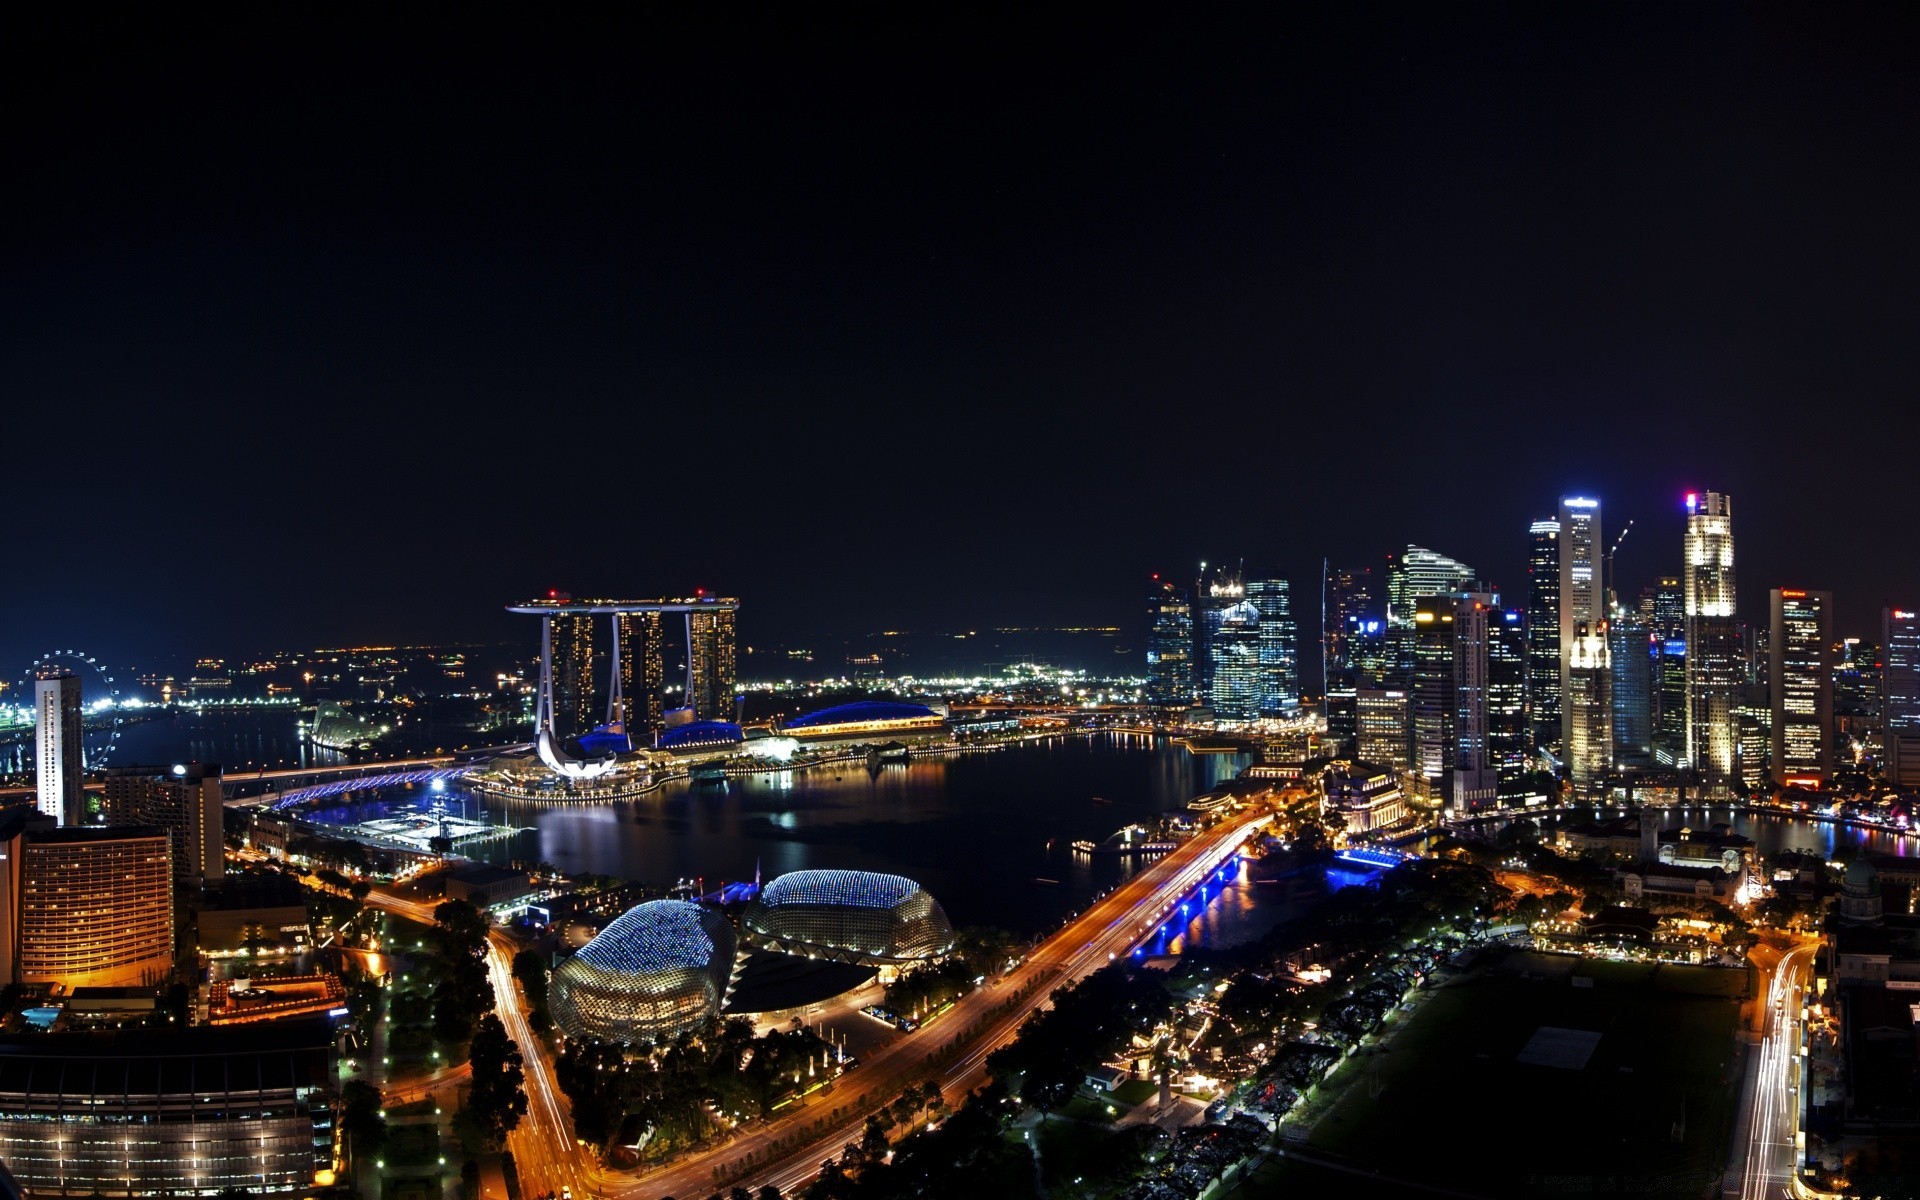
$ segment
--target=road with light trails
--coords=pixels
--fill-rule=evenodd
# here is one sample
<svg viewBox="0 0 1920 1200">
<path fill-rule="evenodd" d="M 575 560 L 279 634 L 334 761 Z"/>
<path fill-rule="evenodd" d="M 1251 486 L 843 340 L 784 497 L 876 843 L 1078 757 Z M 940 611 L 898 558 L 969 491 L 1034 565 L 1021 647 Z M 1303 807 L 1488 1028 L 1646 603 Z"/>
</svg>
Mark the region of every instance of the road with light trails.
<svg viewBox="0 0 1920 1200">
<path fill-rule="evenodd" d="M 527 1022 L 519 1001 L 510 963 L 517 947 L 502 931 L 495 930 L 488 940 L 487 968 L 496 1000 L 495 1011 L 522 1056 L 529 1110 L 509 1139 L 524 1196 L 538 1196 L 570 1185 L 578 1196 L 586 1196 L 585 1188 L 597 1173 L 590 1155 L 576 1144 L 565 1099 L 555 1080 L 551 1063 Z M 432 926 L 436 904 L 411 900 L 377 888 L 368 895 L 368 905 Z"/>
<path fill-rule="evenodd" d="M 714 1168 L 733 1169 L 749 1155 L 768 1155 L 776 1139 L 793 1136 L 833 1107 L 866 1093 L 869 1105 L 846 1115 L 817 1136 L 748 1172 L 741 1181 L 754 1189 L 771 1182 L 790 1195 L 816 1176 L 821 1163 L 861 1136 L 868 1111 L 929 1076 L 925 1061 L 947 1046 L 964 1043 L 961 1056 L 943 1069 L 937 1080 L 950 1104 L 958 1105 L 970 1091 L 987 1081 L 986 1059 L 992 1051 L 1012 1041 L 1027 1018 L 1047 1005 L 1052 991 L 1080 979 L 1117 958 L 1123 958 L 1174 912 L 1185 894 L 1213 872 L 1268 817 L 1264 814 L 1226 822 L 1198 835 L 1126 881 L 1042 945 L 996 987 L 977 989 L 932 1023 L 877 1052 L 838 1084 L 836 1091 L 787 1116 L 759 1125 L 727 1144 L 638 1176 L 595 1173 L 595 1193 L 626 1200 L 693 1199 L 715 1193 Z M 1011 994 L 1032 983 L 1033 993 L 997 1012 Z"/>
<path fill-rule="evenodd" d="M 1801 1092 L 1803 1008 L 1817 941 L 1788 948 L 1773 971 L 1764 997 L 1766 1026 L 1751 1076 L 1751 1090 L 1743 1097 L 1745 1140 L 1734 1147 L 1738 1170 L 1729 1169 L 1722 1194 L 1749 1200 L 1778 1200 L 1791 1194 L 1790 1183 L 1797 1178 L 1796 1131 Z"/>
</svg>

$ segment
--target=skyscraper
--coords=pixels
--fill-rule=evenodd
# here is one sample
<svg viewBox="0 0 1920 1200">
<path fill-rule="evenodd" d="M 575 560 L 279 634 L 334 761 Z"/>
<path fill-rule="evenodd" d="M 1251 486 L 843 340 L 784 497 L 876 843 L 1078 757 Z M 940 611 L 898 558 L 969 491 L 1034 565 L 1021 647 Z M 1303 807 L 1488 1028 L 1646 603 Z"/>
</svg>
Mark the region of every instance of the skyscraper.
<svg viewBox="0 0 1920 1200">
<path fill-rule="evenodd" d="M 169 832 L 152 826 L 47 828 L 45 815 L 16 810 L 0 821 L 0 977 L 19 983 L 78 986 L 153 986 L 170 974 L 173 954 L 172 858 Z"/>
<path fill-rule="evenodd" d="M 1528 749 L 1530 738 L 1525 701 L 1528 662 L 1527 653 L 1525 613 L 1520 609 L 1495 610 L 1490 621 L 1488 637 L 1487 720 L 1489 756 L 1496 772 L 1500 797 L 1515 797 L 1524 793 L 1523 781 L 1529 772 Z"/>
<path fill-rule="evenodd" d="M 553 616 L 554 715 L 561 734 L 573 736 L 589 732 L 599 725 L 595 682 L 598 676 L 595 616 L 567 613 Z"/>
<path fill-rule="evenodd" d="M 1685 610 L 1681 578 L 1663 575 L 1652 587 L 1642 589 L 1639 601 L 1639 616 L 1653 636 L 1661 640 L 1685 638 Z"/>
<path fill-rule="evenodd" d="M 1454 814 L 1466 814 L 1494 805 L 1498 792 L 1498 775 L 1492 753 L 1489 716 L 1490 638 L 1492 622 L 1497 619 L 1494 597 L 1484 592 L 1464 592 L 1454 597 L 1453 662 L 1454 688 L 1453 759 L 1448 800 Z"/>
<path fill-rule="evenodd" d="M 1653 763 L 1654 676 L 1653 635 L 1638 614 L 1621 611 L 1608 622 L 1607 633 L 1612 671 L 1613 759 L 1621 767 L 1647 767 Z"/>
<path fill-rule="evenodd" d="M 1259 612 L 1259 638 L 1257 656 L 1260 678 L 1259 714 L 1263 716 L 1285 716 L 1298 710 L 1300 699 L 1298 660 L 1298 628 L 1291 611 L 1289 582 L 1283 579 L 1253 579 L 1246 582 L 1246 598 Z"/>
<path fill-rule="evenodd" d="M 688 638 L 690 649 L 688 702 L 694 720 L 735 720 L 736 683 L 735 608 L 696 610 L 688 614 Z"/>
<path fill-rule="evenodd" d="M 1455 757 L 1455 616 L 1453 595 L 1449 594 L 1420 597 L 1414 601 L 1414 666 L 1410 699 L 1412 775 L 1410 791 L 1430 805 L 1442 802 L 1448 794 Z"/>
<path fill-rule="evenodd" d="M 1605 583 L 1599 566 L 1604 548 L 1599 500 L 1585 497 L 1564 497 L 1560 502 L 1558 521 L 1560 532 L 1558 537 L 1560 670 L 1562 701 L 1562 743 L 1570 749 L 1577 717 L 1567 699 L 1573 652 L 1572 641 L 1581 625 L 1586 627 L 1589 636 L 1600 636 L 1606 617 Z M 1588 655 L 1588 670 L 1593 668 L 1594 659 Z M 1606 753 L 1611 754 L 1610 737 Z"/>
<path fill-rule="evenodd" d="M 664 658 L 665 646 L 663 613 L 655 611 L 620 613 L 615 618 L 619 638 L 621 699 L 620 711 L 614 715 L 636 747 L 651 744 L 651 735 L 663 725 Z"/>
<path fill-rule="evenodd" d="M 1528 584 L 1525 629 L 1527 645 L 1527 708 L 1533 749 L 1559 759 L 1562 747 L 1560 620 L 1560 521 L 1545 518 L 1530 524 L 1528 550 Z"/>
<path fill-rule="evenodd" d="M 165 768 L 147 765 L 106 769 L 102 812 L 109 826 L 153 826 L 167 829 L 171 840 L 174 882 L 183 901 L 196 900 L 205 885 L 218 886 L 225 878 L 222 771 L 219 764 L 193 762 Z"/>
<path fill-rule="evenodd" d="M 1387 674 L 1396 685 L 1409 683 L 1414 669 L 1415 645 L 1415 610 L 1420 597 L 1449 595 L 1472 585 L 1476 574 L 1467 565 L 1425 548 L 1410 544 L 1403 555 L 1389 557 L 1388 584 Z"/>
<path fill-rule="evenodd" d="M 1362 761 L 1403 773 L 1411 770 L 1411 757 L 1408 742 L 1409 718 L 1409 697 L 1405 690 L 1397 688 L 1359 688 L 1356 697 L 1357 755 Z"/>
<path fill-rule="evenodd" d="M 1770 590 L 1769 680 L 1771 703 L 1771 772 L 1774 783 L 1818 787 L 1832 779 L 1833 678 L 1832 593 L 1778 588 Z"/>
<path fill-rule="evenodd" d="M 1219 567 L 1210 579 L 1204 579 L 1199 641 L 1204 665 L 1200 690 L 1203 701 L 1219 720 L 1250 721 L 1260 716 L 1263 691 L 1261 672 L 1261 611 L 1249 598 L 1242 574 Z"/>
<path fill-rule="evenodd" d="M 1888 780 L 1902 787 L 1920 786 L 1920 610 L 1885 608 L 1882 615 L 1882 659 L 1880 717 L 1883 733 L 1884 773 Z"/>
<path fill-rule="evenodd" d="M 1684 545 L 1683 596 L 1686 626 L 1687 676 L 1686 763 L 1715 784 L 1737 781 L 1735 702 L 1745 669 L 1735 611 L 1734 549 L 1730 499 L 1719 492 L 1687 494 L 1688 519 Z"/>
<path fill-rule="evenodd" d="M 1193 656 L 1194 639 L 1192 605 L 1185 589 L 1155 574 L 1149 593 L 1146 656 L 1148 678 L 1146 696 L 1149 703 L 1160 705 L 1190 705 L 1194 699 Z"/>
<path fill-rule="evenodd" d="M 83 710 L 80 679 L 72 673 L 56 667 L 42 670 L 35 679 L 37 808 L 63 825 L 79 825 L 85 822 Z"/>
<path fill-rule="evenodd" d="M 1324 578 L 1323 627 L 1326 678 L 1332 679 L 1336 673 L 1353 669 L 1355 665 L 1353 641 L 1356 631 L 1363 630 L 1367 621 L 1381 619 L 1385 613 L 1375 590 L 1374 572 L 1369 568 L 1340 568 L 1328 570 Z"/>
<path fill-rule="evenodd" d="M 1599 791 L 1612 764 L 1613 740 L 1610 654 L 1604 620 L 1595 624 L 1576 622 L 1567 645 L 1568 674 L 1564 696 L 1566 743 L 1565 748 L 1568 779 L 1579 794 L 1591 795 Z"/>
<path fill-rule="evenodd" d="M 1672 637 L 1653 643 L 1653 761 L 1658 766 L 1679 766 L 1687 760 L 1687 699 L 1686 644 L 1683 637 Z"/>
</svg>

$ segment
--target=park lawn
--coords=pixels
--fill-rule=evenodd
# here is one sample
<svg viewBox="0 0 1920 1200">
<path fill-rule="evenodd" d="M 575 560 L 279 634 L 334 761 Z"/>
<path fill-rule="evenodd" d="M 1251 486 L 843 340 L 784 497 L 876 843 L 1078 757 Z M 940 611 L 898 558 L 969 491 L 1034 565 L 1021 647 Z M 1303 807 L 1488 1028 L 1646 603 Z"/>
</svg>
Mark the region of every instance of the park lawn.
<svg viewBox="0 0 1920 1200">
<path fill-rule="evenodd" d="M 1413 1012 L 1396 1017 L 1382 1046 L 1349 1059 L 1316 1094 L 1305 1152 L 1378 1170 L 1382 1175 L 1433 1182 L 1481 1194 L 1518 1196 L 1564 1191 L 1615 1190 L 1696 1196 L 1723 1170 L 1737 1095 L 1738 1065 L 1733 1036 L 1746 972 L 1517 955 L 1421 996 Z M 1540 1027 L 1593 1031 L 1602 1035 L 1585 1065 L 1576 1069 L 1515 1061 Z M 1573 987 L 1569 975 L 1589 977 L 1592 987 Z"/>
<path fill-rule="evenodd" d="M 1156 1097 L 1158 1089 L 1155 1080 L 1135 1078 L 1122 1084 L 1111 1093 L 1118 1104 L 1128 1108 L 1134 1107 L 1152 1100 Z"/>
</svg>

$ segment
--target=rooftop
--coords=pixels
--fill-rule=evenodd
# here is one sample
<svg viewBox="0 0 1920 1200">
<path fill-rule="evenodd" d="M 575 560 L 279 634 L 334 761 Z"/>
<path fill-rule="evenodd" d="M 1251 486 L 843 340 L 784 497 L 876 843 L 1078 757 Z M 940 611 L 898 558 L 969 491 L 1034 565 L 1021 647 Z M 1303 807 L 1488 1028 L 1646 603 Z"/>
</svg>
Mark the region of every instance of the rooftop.
<svg viewBox="0 0 1920 1200">
<path fill-rule="evenodd" d="M 797 717 L 785 722 L 784 727 L 790 729 L 868 722 L 920 719 L 938 716 L 933 710 L 923 705 L 894 701 L 863 700 L 824 709 Z"/>
</svg>

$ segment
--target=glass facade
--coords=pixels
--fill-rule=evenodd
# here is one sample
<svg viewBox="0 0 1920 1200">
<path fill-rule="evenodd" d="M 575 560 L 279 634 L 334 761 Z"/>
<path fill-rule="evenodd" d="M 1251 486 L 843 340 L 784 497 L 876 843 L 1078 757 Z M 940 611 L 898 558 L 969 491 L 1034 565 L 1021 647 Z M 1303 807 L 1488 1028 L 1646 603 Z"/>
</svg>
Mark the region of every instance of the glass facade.
<svg viewBox="0 0 1920 1200">
<path fill-rule="evenodd" d="M 1265 716 L 1287 715 L 1298 709 L 1300 697 L 1298 658 L 1298 628 L 1291 611 L 1290 588 L 1287 580 L 1250 580 L 1246 585 L 1246 599 L 1258 612 L 1259 630 L 1257 652 L 1259 676 L 1259 714 Z"/>
<path fill-rule="evenodd" d="M 1522 782 L 1529 769 L 1525 690 L 1527 666 L 1524 611 L 1516 609 L 1494 612 L 1488 633 L 1487 716 L 1489 756 L 1497 775 L 1500 796 L 1516 795 L 1523 791 Z"/>
<path fill-rule="evenodd" d="M 1613 672 L 1612 689 L 1613 708 L 1614 762 L 1621 767 L 1644 767 L 1652 765 L 1653 686 L 1655 665 L 1652 636 L 1646 625 L 1636 617 L 1620 615 L 1610 622 L 1607 633 Z"/>
<path fill-rule="evenodd" d="M 742 916 L 742 925 L 753 943 L 790 953 L 878 965 L 897 965 L 942 957 L 953 949 L 953 928 L 940 904 L 911 879 L 893 875 L 843 870 L 808 870 L 784 874 L 767 885 Z"/>
<path fill-rule="evenodd" d="M 1687 649 L 1687 720 L 1686 763 L 1715 782 L 1736 780 L 1738 738 L 1734 710 L 1745 669 L 1740 636 L 1735 617 L 1734 549 L 1730 499 L 1720 493 L 1690 493 L 1685 500 L 1688 514 L 1684 546 L 1683 594 Z"/>
<path fill-rule="evenodd" d="M 1773 782 L 1818 786 L 1832 779 L 1833 676 L 1832 593 L 1775 588 L 1770 593 L 1769 679 L 1771 703 L 1771 749 Z"/>
<path fill-rule="evenodd" d="M 719 1013 L 731 986 L 736 947 L 734 927 L 722 912 L 686 901 L 664 900 L 640 904 L 615 920 L 553 974 L 550 993 L 553 1019 L 565 1035 L 623 1043 L 659 1042 L 700 1028 Z"/>
<path fill-rule="evenodd" d="M 1882 615 L 1882 652 L 1880 720 L 1882 724 L 1886 777 L 1902 786 L 1920 786 L 1920 610 L 1886 608 Z"/>
<path fill-rule="evenodd" d="M 1190 705 L 1195 694 L 1193 667 L 1193 617 L 1191 601 L 1185 589 L 1156 576 L 1149 593 L 1146 659 L 1147 667 L 1146 701 L 1160 705 Z"/>
<path fill-rule="evenodd" d="M 1534 521 L 1530 526 L 1528 549 L 1528 588 L 1526 611 L 1528 717 L 1533 748 L 1559 758 L 1561 750 L 1561 726 L 1559 521 L 1551 519 Z"/>
</svg>

